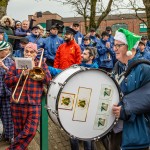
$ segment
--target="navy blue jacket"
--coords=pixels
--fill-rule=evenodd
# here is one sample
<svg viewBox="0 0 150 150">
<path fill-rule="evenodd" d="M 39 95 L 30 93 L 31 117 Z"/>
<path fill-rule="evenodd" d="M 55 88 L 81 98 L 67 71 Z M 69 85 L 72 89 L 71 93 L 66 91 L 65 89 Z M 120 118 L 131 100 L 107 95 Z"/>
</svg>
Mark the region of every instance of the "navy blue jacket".
<svg viewBox="0 0 150 150">
<path fill-rule="evenodd" d="M 99 40 L 96 36 L 92 36 L 90 35 L 91 44 L 93 45 L 95 42 L 96 44 L 100 41 Z"/>
<path fill-rule="evenodd" d="M 122 144 L 122 150 L 131 149 L 136 149 L 149 147 L 150 142 L 149 129 L 147 122 L 146 118 L 145 120 L 144 112 L 141 114 L 137 114 L 134 112 L 125 109 L 131 108 L 129 109 L 132 110 L 136 105 L 136 108 L 140 108 L 141 106 L 138 102 L 133 104 L 134 103 L 130 103 L 131 97 L 128 99 L 127 95 L 132 92 L 138 89 L 143 86 L 147 83 L 150 82 L 150 78 L 149 74 L 150 70 L 150 65 L 145 64 L 141 64 L 132 69 L 132 70 L 128 76 L 123 81 L 120 86 L 122 92 L 126 95 L 119 104 L 120 105 L 122 106 L 120 117 L 121 120 L 123 120 L 123 125 Z M 128 67 L 121 63 L 119 63 L 119 69 L 118 73 L 120 74 Z M 128 62 L 128 66 L 129 65 L 134 61 L 138 59 L 140 59 L 136 56 Z M 145 101 L 145 97 L 143 95 L 143 97 L 141 100 L 141 101 Z M 142 91 L 139 93 L 142 94 Z M 128 108 L 127 106 L 128 104 Z"/>
<path fill-rule="evenodd" d="M 84 43 L 80 45 L 80 47 L 82 51 L 83 52 L 86 47 L 93 47 L 93 45 L 92 44 L 86 45 Z"/>
<path fill-rule="evenodd" d="M 15 35 L 18 36 L 23 37 L 27 36 L 27 33 L 30 33 L 30 29 L 26 30 L 22 29 L 23 28 L 19 28 L 15 30 Z M 18 50 L 21 49 L 20 44 L 20 40 L 16 39 L 15 42 L 14 46 L 14 50 Z"/>
<path fill-rule="evenodd" d="M 61 44 L 65 41 L 63 41 L 63 38 L 62 38 L 57 35 L 53 35 L 51 34 L 50 36 L 45 39 L 44 44 L 44 57 L 53 62 L 56 54 L 56 52 L 60 44 Z"/>
<path fill-rule="evenodd" d="M 113 48 L 114 44 L 114 37 L 111 35 L 109 35 L 108 43 L 109 41 L 110 43 L 111 48 Z"/>
<path fill-rule="evenodd" d="M 41 37 L 36 37 L 38 36 L 31 33 L 31 35 L 25 37 L 30 41 L 28 42 L 36 43 L 39 50 L 39 48 L 44 48 L 44 41 L 45 39 Z"/>
<path fill-rule="evenodd" d="M 78 31 L 75 35 L 74 37 L 77 44 L 78 44 L 78 38 L 82 38 L 81 44 L 82 42 L 83 44 L 83 36 L 84 38 L 83 34 Z"/>
<path fill-rule="evenodd" d="M 107 68 L 112 69 L 114 67 L 115 57 L 115 53 L 113 49 L 111 47 L 109 48 L 106 47 L 106 43 L 107 41 L 102 40 L 104 39 L 100 39 L 99 43 L 97 45 L 98 58 L 97 59 L 99 66 L 99 68 L 104 67 L 102 68 Z"/>
<path fill-rule="evenodd" d="M 147 41 L 146 46 L 146 48 L 149 52 L 150 50 L 150 41 Z"/>
<path fill-rule="evenodd" d="M 140 50 L 138 48 L 136 55 L 140 58 L 142 58 L 150 61 L 150 51 L 147 51 L 145 48 L 144 52 L 140 52 Z"/>
<path fill-rule="evenodd" d="M 36 37 L 38 36 L 31 33 L 31 35 L 25 37 L 30 41 L 28 42 L 36 43 L 37 44 L 37 48 L 40 49 L 40 48 L 44 48 L 44 41 L 45 39 L 41 37 Z M 41 53 L 41 51 L 38 51 L 37 58 L 40 59 Z"/>
</svg>

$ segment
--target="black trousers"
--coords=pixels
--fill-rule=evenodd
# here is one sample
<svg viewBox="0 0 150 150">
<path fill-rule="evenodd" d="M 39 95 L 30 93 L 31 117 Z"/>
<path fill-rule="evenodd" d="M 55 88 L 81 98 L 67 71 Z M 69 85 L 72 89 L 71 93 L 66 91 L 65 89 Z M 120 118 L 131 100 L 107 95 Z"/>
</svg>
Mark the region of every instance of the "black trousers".
<svg viewBox="0 0 150 150">
<path fill-rule="evenodd" d="M 102 142 L 106 150 L 122 150 L 120 148 L 122 140 L 122 132 L 116 133 L 115 133 L 113 131 L 109 133 L 102 138 L 101 139 Z"/>
<path fill-rule="evenodd" d="M 102 142 L 106 150 L 121 150 L 120 145 L 121 147 L 122 137 L 122 132 L 116 133 L 114 133 L 113 131 L 109 133 L 101 139 Z M 148 146 L 147 148 L 135 149 L 127 149 L 130 150 L 149 150 Z"/>
</svg>

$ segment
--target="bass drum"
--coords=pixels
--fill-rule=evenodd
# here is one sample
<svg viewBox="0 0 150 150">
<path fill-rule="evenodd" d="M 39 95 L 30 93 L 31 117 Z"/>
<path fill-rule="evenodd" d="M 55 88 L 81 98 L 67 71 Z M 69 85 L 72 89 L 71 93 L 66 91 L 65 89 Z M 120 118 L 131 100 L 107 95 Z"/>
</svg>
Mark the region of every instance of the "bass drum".
<svg viewBox="0 0 150 150">
<path fill-rule="evenodd" d="M 87 139 L 95 140 L 100 138 L 107 134 L 113 127 L 115 122 L 115 117 L 112 113 L 112 104 L 116 104 L 120 101 L 121 95 L 118 85 L 114 79 L 104 71 L 96 69 L 91 69 L 78 66 L 72 66 L 62 72 L 54 78 L 51 82 L 48 90 L 47 99 L 47 105 L 48 113 L 51 119 L 64 130 L 69 134 L 69 136 L 84 140 L 89 140 Z"/>
<path fill-rule="evenodd" d="M 1 118 L 0 119 L 0 141 L 1 141 L 3 134 L 3 126 Z M 0 117 L 1 117 L 1 116 L 0 115 Z"/>
</svg>

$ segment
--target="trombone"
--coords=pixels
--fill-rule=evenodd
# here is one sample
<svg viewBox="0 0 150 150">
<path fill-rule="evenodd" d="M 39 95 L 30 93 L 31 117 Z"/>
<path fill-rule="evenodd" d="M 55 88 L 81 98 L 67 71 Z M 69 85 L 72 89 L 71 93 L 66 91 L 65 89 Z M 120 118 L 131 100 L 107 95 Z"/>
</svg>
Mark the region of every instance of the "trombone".
<svg viewBox="0 0 150 150">
<path fill-rule="evenodd" d="M 24 81 L 23 85 L 20 92 L 18 99 L 15 99 L 15 94 L 18 87 L 21 79 L 25 70 L 24 68 L 20 76 L 16 86 L 13 92 L 12 97 L 13 101 L 17 103 L 18 103 L 21 97 L 25 84 L 29 75 L 30 74 L 26 75 L 26 77 Z"/>
<path fill-rule="evenodd" d="M 37 81 L 42 81 L 45 77 L 46 73 L 45 72 L 41 67 L 43 57 L 44 51 L 44 49 L 43 48 L 39 49 L 42 51 L 40 59 L 38 66 L 36 66 L 31 70 L 30 70 L 28 75 L 26 75 L 24 82 L 19 95 L 17 100 L 16 98 L 15 100 L 15 94 L 18 87 L 21 79 L 23 75 L 24 71 L 28 68 L 24 68 L 20 76 L 16 86 L 13 92 L 12 97 L 13 101 L 17 103 L 19 102 L 24 88 L 26 82 L 28 78 L 29 77 L 34 80 Z"/>
<path fill-rule="evenodd" d="M 36 81 L 42 81 L 45 77 L 46 73 L 45 72 L 41 67 L 43 57 L 44 51 L 44 49 L 42 48 L 39 49 L 42 51 L 40 59 L 38 66 L 36 66 L 31 70 L 30 70 L 29 74 L 30 78 Z"/>
</svg>

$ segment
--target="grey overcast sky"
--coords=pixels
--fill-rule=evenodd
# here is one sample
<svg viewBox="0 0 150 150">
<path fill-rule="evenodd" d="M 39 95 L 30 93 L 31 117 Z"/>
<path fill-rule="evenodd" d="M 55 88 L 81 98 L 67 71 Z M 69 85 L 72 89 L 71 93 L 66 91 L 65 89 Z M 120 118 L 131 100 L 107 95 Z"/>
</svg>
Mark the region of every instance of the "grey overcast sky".
<svg viewBox="0 0 150 150">
<path fill-rule="evenodd" d="M 7 10 L 7 14 L 16 20 L 20 20 L 21 21 L 25 19 L 28 19 L 28 15 L 32 15 L 36 13 L 34 12 L 42 11 L 42 12 L 46 11 L 50 11 L 52 13 L 56 13 L 63 17 L 75 17 L 77 15 L 75 11 L 74 13 L 72 6 L 68 5 L 61 5 L 63 4 L 55 1 L 57 0 L 10 0 L 8 4 Z M 136 3 L 142 7 L 143 5 L 142 0 L 136 0 Z M 123 10 L 120 12 L 129 13 L 134 11 L 128 10 Z M 123 2 L 128 3 L 128 0 L 122 0 Z M 111 14 L 117 13 L 117 11 L 112 11 Z M 109 0 L 104 0 L 105 2 Z M 65 1 L 63 0 L 58 0 L 61 1 Z"/>
<path fill-rule="evenodd" d="M 57 2 L 54 0 L 10 0 L 8 4 L 7 11 L 7 15 L 8 15 L 17 20 L 19 20 L 21 21 L 25 19 L 28 19 L 28 15 L 32 15 L 36 12 L 40 11 L 44 12 L 45 11 L 50 11 L 52 13 L 56 13 L 63 17 L 74 17 L 76 15 L 75 12 L 72 11 L 72 7 L 67 5 L 67 6 L 62 5 L 62 4 Z"/>
</svg>

